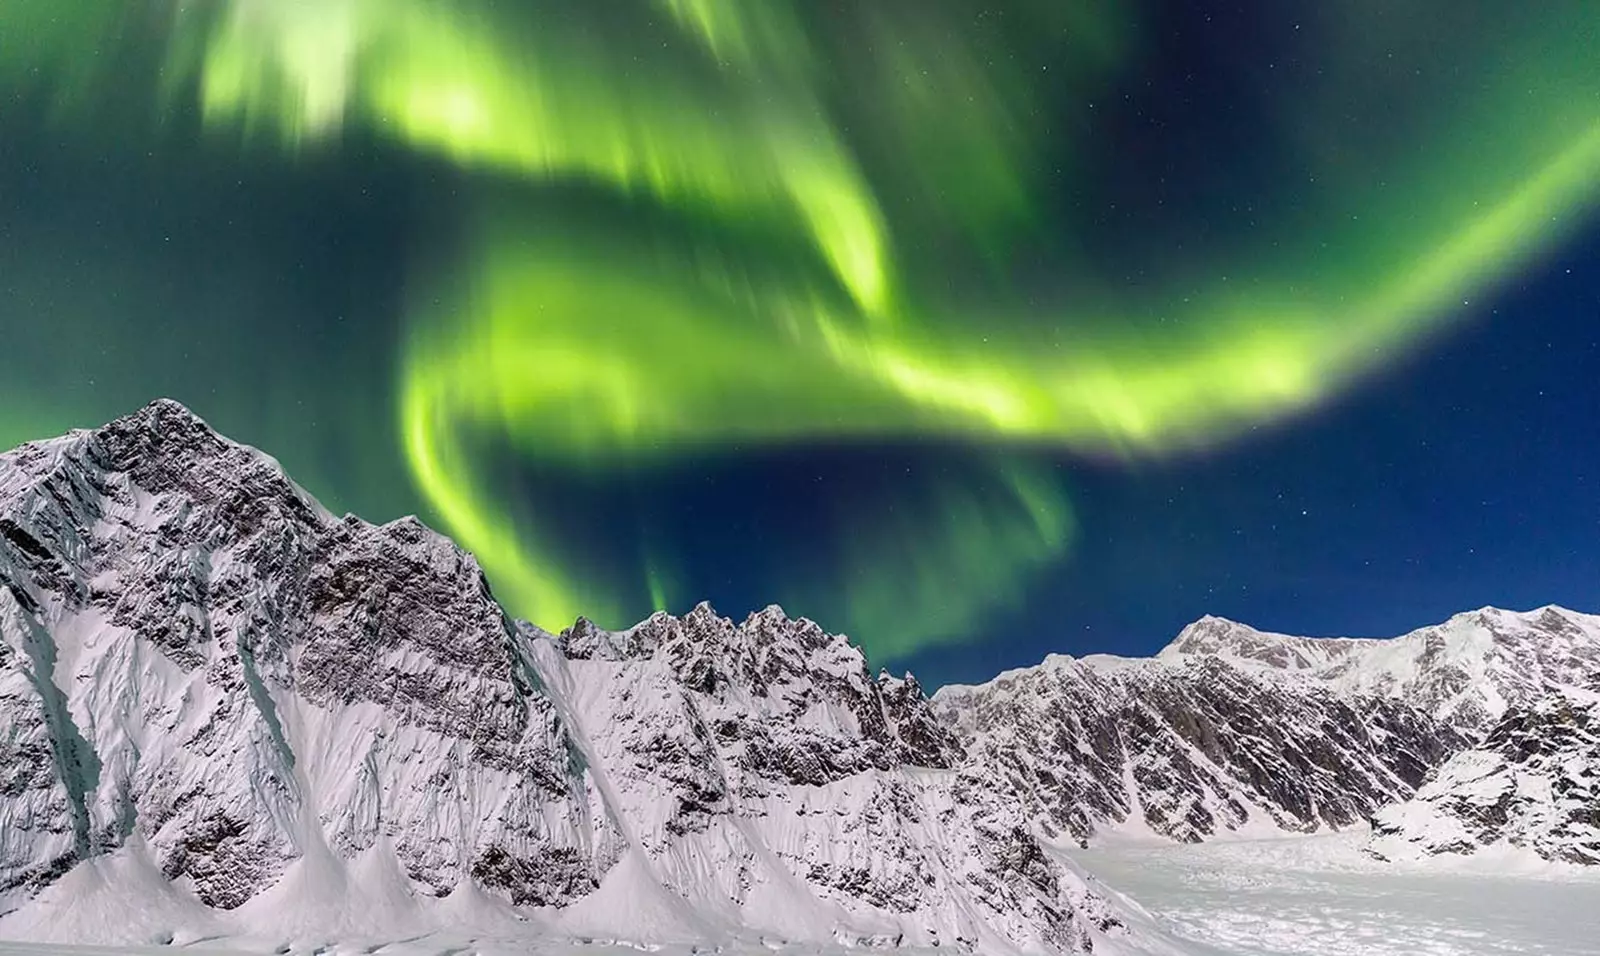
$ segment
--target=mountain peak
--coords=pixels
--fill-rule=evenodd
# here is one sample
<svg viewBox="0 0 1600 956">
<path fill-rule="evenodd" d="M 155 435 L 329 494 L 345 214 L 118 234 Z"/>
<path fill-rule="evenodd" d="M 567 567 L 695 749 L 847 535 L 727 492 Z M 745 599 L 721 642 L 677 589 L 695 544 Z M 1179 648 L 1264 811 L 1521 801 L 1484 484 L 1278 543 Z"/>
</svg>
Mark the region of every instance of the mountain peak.
<svg viewBox="0 0 1600 956">
<path fill-rule="evenodd" d="M 203 419 L 178 400 L 168 397 L 158 397 L 125 418 L 148 418 L 153 420 L 184 421 L 205 425 Z"/>
<path fill-rule="evenodd" d="M 216 432 L 202 418 L 178 401 L 168 398 L 159 398 L 131 413 L 93 430 L 91 434 L 103 440 L 126 441 L 142 439 L 141 445 L 148 450 L 163 450 L 169 446 L 188 447 L 214 447 L 233 444 Z"/>
<path fill-rule="evenodd" d="M 130 481 L 152 494 L 176 492 L 198 504 L 215 504 L 227 511 L 248 515 L 258 513 L 268 500 L 279 504 L 299 520 L 325 525 L 332 525 L 336 519 L 290 478 L 281 464 L 271 455 L 223 436 L 181 402 L 164 397 L 88 433 L 82 465 L 108 473 L 125 473 Z"/>
<path fill-rule="evenodd" d="M 1207 614 L 1184 628 L 1157 656 L 1167 660 L 1183 656 L 1215 656 L 1260 658 L 1264 655 L 1268 656 L 1284 642 L 1300 639 L 1260 631 L 1248 625 L 1223 617 Z"/>
</svg>

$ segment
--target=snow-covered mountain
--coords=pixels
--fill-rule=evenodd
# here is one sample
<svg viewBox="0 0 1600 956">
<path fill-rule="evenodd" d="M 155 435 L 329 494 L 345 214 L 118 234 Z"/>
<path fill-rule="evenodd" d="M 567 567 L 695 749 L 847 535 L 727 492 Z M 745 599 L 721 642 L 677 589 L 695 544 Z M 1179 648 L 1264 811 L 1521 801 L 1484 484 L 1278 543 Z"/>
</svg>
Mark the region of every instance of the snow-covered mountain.
<svg viewBox="0 0 1600 956">
<path fill-rule="evenodd" d="M 1127 902 L 1108 903 L 1051 842 L 1086 842 L 1105 831 L 1132 831 L 1191 842 L 1226 833 L 1307 832 L 1376 820 L 1375 854 L 1464 852 L 1499 840 L 1575 863 L 1600 860 L 1596 699 L 1600 700 L 1600 619 L 1552 607 L 1522 614 L 1485 608 L 1392 640 L 1295 638 L 1202 618 L 1153 659 L 1061 657 L 927 698 L 914 679 L 871 674 L 858 648 L 774 607 L 734 624 L 704 606 L 611 633 L 582 620 L 557 636 L 506 617 L 473 558 L 411 518 L 379 526 L 325 512 L 266 455 L 222 438 L 180 405 L 162 400 L 120 421 L 0 454 L 0 936 L 115 943 L 270 933 L 277 940 L 390 939 L 456 925 L 517 927 L 517 939 L 727 940 L 953 947 L 990 952 L 1128 951 L 1150 941 L 1126 927 Z"/>
<path fill-rule="evenodd" d="M 1309 831 L 1361 823 L 1385 806 L 1409 799 L 1447 759 L 1478 741 L 1511 708 L 1534 708 L 1554 694 L 1585 686 L 1600 674 L 1600 619 L 1549 606 L 1527 614 L 1485 608 L 1394 639 L 1322 639 L 1271 634 L 1211 616 L 1194 623 L 1153 659 L 1051 657 L 1037 667 L 1008 672 L 979 687 L 944 687 L 933 702 L 970 751 L 1008 780 L 1030 813 L 1046 828 L 1085 842 L 1101 830 L 1148 832 L 1193 842 L 1224 832 Z"/>
<path fill-rule="evenodd" d="M 1468 734 L 1482 733 L 1511 706 L 1531 706 L 1557 690 L 1588 685 L 1600 674 L 1600 617 L 1549 606 L 1529 612 L 1514 612 L 1488 607 L 1455 615 L 1445 622 L 1390 639 L 1311 638 L 1265 633 L 1225 619 L 1206 617 L 1185 629 L 1157 658 L 1169 662 L 1216 657 L 1240 670 L 1268 678 L 1322 685 L 1342 695 L 1379 695 L 1401 700 Z"/>
<path fill-rule="evenodd" d="M 680 620 L 661 613 L 622 633 L 607 633 L 583 620 L 553 641 L 532 640 L 548 688 L 567 708 L 584 752 L 606 782 L 606 798 L 652 876 L 703 913 L 716 913 L 793 938 L 814 925 L 850 926 L 858 939 L 924 945 L 1076 951 L 1117 921 L 1081 880 L 1044 852 L 1021 814 L 964 754 L 913 680 L 870 675 L 860 650 L 806 620 L 791 620 L 772 606 L 736 626 L 702 604 Z"/>
<path fill-rule="evenodd" d="M 1062 832 L 1081 844 L 1103 829 L 1146 832 L 1192 843 L 1224 832 L 1311 831 L 1360 823 L 1380 806 L 1408 797 L 1430 769 L 1466 741 L 1416 707 L 1379 695 L 1343 695 L 1317 685 L 1285 685 L 1208 655 L 1176 660 L 1075 659 L 1054 656 L 1038 667 L 1007 673 L 980 687 L 947 687 L 935 696 L 935 706 L 979 758 L 1003 775 L 1047 832 Z"/>
<path fill-rule="evenodd" d="M 1452 757 L 1408 802 L 1383 809 L 1377 814 L 1367 851 L 1382 860 L 1442 854 L 1470 854 L 1499 843 L 1530 849 L 1545 859 L 1591 865 L 1600 864 L 1600 696 L 1551 695 L 1535 705 L 1513 707 L 1502 716 L 1482 742 Z"/>
<path fill-rule="evenodd" d="M 1381 859 L 1469 853 L 1499 844 L 1528 849 L 1546 859 L 1590 865 L 1600 863 L 1600 640 L 1600 618 L 1549 605 L 1527 613 L 1483 608 L 1390 640 L 1324 640 L 1267 635 L 1214 619 L 1191 628 L 1161 655 L 1171 660 L 1209 653 L 1269 679 L 1330 687 L 1343 696 L 1377 694 L 1419 707 L 1435 718 L 1443 734 L 1458 734 L 1471 744 L 1430 771 L 1422 787 L 1408 800 L 1383 807 L 1375 816 L 1368 852 Z"/>
<path fill-rule="evenodd" d="M 1040 842 L 986 764 L 970 759 L 913 681 L 871 675 L 856 647 L 770 608 L 736 626 L 702 606 L 680 620 L 660 614 L 625 632 L 607 633 L 583 621 L 557 637 L 507 619 L 473 559 L 411 518 L 379 527 L 326 513 L 264 454 L 223 439 L 178 404 L 161 400 L 120 421 L 0 454 L 0 915 L 0 935 L 108 942 L 192 938 L 214 932 L 377 936 L 422 930 L 453 918 L 534 922 L 556 935 L 653 940 L 753 935 L 767 939 L 948 945 L 987 951 L 1078 951 L 1123 932 L 1112 910 Z M 82 918 L 92 912 L 139 913 L 125 923 Z M 146 895 L 120 910 L 116 895 L 137 888 Z"/>
<path fill-rule="evenodd" d="M 590 892 L 620 855 L 623 843 L 552 701 L 532 690 L 538 679 L 473 559 L 411 519 L 380 527 L 328 515 L 263 454 L 226 441 L 176 403 L 159 402 L 101 429 L 25 446 L 0 457 L 0 762 L 0 899 L 12 907 L 77 864 L 138 839 L 162 873 L 212 907 L 236 908 L 278 881 L 310 880 L 333 862 L 376 851 L 427 893 L 443 894 L 469 879 L 524 903 L 562 903 Z"/>
</svg>

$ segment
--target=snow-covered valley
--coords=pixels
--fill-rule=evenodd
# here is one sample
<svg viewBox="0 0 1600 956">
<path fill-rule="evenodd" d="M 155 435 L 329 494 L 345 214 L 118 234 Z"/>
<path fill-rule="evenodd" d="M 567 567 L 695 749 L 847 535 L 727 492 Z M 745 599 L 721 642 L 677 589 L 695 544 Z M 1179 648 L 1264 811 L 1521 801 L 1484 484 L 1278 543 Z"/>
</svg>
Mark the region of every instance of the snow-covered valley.
<svg viewBox="0 0 1600 956">
<path fill-rule="evenodd" d="M 1107 945 L 1096 951 L 1112 956 L 1595 956 L 1600 953 L 1600 873 L 1591 868 L 1545 862 L 1524 851 L 1493 853 L 1472 861 L 1449 858 L 1398 864 L 1381 863 L 1362 852 L 1363 831 L 1184 844 L 1115 840 L 1095 848 L 1059 851 L 1090 873 L 1096 890 L 1113 898 L 1144 936 L 1138 947 Z M 862 953 L 859 947 L 791 943 L 772 938 L 725 936 L 692 943 L 624 944 L 593 937 L 572 938 L 532 924 L 490 920 L 475 930 L 445 927 L 409 936 L 287 937 L 244 934 L 180 940 L 179 951 L 197 956 L 280 956 L 286 954 L 341 956 L 636 956 L 644 950 L 663 956 L 842 956 Z M 0 940 L 0 956 L 174 956 L 174 946 L 88 946 Z M 945 950 L 910 946 L 896 951 L 909 956 L 932 956 Z M 92 919 L 136 918 L 137 914 L 94 911 Z"/>
<path fill-rule="evenodd" d="M 1184 951 L 1200 956 L 1595 956 L 1600 953 L 1600 874 L 1592 868 L 1549 863 L 1523 851 L 1488 853 L 1476 860 L 1433 859 L 1403 864 L 1380 863 L 1361 851 L 1366 834 L 1360 831 L 1258 840 L 1226 840 L 1194 845 L 1123 843 L 1072 851 L 1073 858 L 1106 884 L 1130 895 L 1155 914 L 1156 925 L 1178 939 Z"/>
</svg>

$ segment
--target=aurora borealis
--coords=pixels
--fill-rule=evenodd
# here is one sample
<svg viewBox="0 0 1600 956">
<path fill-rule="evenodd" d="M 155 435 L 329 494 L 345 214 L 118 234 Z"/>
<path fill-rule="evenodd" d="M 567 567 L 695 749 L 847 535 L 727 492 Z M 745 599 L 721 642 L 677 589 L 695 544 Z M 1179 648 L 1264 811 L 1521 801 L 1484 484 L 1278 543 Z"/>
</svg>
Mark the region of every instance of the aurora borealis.
<svg viewBox="0 0 1600 956">
<path fill-rule="evenodd" d="M 47 186 L 12 210 L 0 327 L 31 371 L 0 385 L 4 444 L 112 416 L 164 392 L 277 455 L 320 496 L 377 520 L 417 509 L 477 555 L 509 609 L 554 629 L 581 613 L 613 626 L 699 599 L 727 562 L 774 568 L 747 588 L 854 635 L 883 661 L 984 639 L 994 614 L 1022 614 L 1071 582 L 1091 504 L 1073 493 L 1075 470 L 1138 475 L 1228 456 L 1262 426 L 1296 427 L 1453 335 L 1472 308 L 1589 228 L 1600 191 L 1600 15 L 1579 0 L 1514 11 L 1486 3 L 1257 5 L 1208 34 L 1211 13 L 1157 2 L 656 0 L 512 5 L 424 0 L 255 0 L 62 4 L 23 0 L 0 10 L 0 78 L 13 102 L 0 196 L 41 174 Z M 897 472 L 798 496 L 788 471 L 822 461 L 850 475 L 856 458 Z M 715 531 L 747 512 L 784 513 L 767 491 L 798 499 L 782 544 Z M 697 474 L 738 484 L 700 523 L 683 518 Z M 116 311 L 166 309 L 166 331 L 127 326 Z M 161 249 L 105 220 L 161 223 Z M 90 341 L 118 350 L 104 369 L 71 358 Z M 117 208 L 98 168 L 147 197 Z M 22 311 L 42 299 L 71 318 L 40 326 Z M 85 196 L 82 209 L 57 216 L 38 196 Z M 150 275 L 197 259 L 212 266 L 162 284 Z M 327 318 L 315 336 L 295 333 L 295 309 Z M 93 290 L 59 276 L 65 262 L 96 272 Z"/>
</svg>

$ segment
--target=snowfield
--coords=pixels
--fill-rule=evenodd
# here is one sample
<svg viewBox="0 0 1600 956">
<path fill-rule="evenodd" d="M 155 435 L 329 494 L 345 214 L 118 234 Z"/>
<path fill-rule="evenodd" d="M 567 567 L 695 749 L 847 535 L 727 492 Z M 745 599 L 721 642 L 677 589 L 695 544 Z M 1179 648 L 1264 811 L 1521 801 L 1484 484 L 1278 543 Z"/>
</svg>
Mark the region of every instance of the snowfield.
<svg viewBox="0 0 1600 956">
<path fill-rule="evenodd" d="M 1368 833 L 1359 828 L 1341 833 L 1259 840 L 1226 840 L 1194 845 L 1125 842 L 1069 851 L 1072 860 L 1156 914 L 1155 925 L 1183 941 L 1184 951 L 1207 956 L 1600 956 L 1600 874 L 1592 868 L 1546 862 L 1530 852 L 1497 846 L 1466 858 L 1432 858 L 1410 863 L 1380 863 L 1361 852 Z"/>
<path fill-rule="evenodd" d="M 1135 924 L 1142 948 L 1128 949 L 1125 941 L 1099 940 L 1095 951 L 1103 956 L 1585 956 L 1600 956 L 1600 874 L 1592 868 L 1550 863 L 1525 850 L 1489 849 L 1469 858 L 1433 858 L 1411 863 L 1381 863 L 1360 852 L 1367 833 L 1358 829 L 1341 833 L 1177 845 L 1124 838 L 1096 848 L 1057 850 L 1066 864 L 1081 872 Z M 302 956 L 511 956 L 515 954 L 560 954 L 564 956 L 688 956 L 711 953 L 739 956 L 814 956 L 892 952 L 906 956 L 948 956 L 950 949 L 822 946 L 773 939 L 725 937 L 696 944 L 637 945 L 595 937 L 569 938 L 555 926 L 515 920 L 508 911 L 468 913 L 464 908 L 453 915 L 476 918 L 477 931 L 438 928 L 409 937 L 355 936 L 333 939 L 311 933 L 216 936 L 174 940 L 177 946 L 94 947 L 0 941 L 0 956 L 173 956 L 175 948 L 191 954 Z M 135 920 L 145 906 L 160 910 L 165 894 L 122 896 L 124 909 L 91 904 L 78 912 L 87 921 Z M 625 927 L 630 921 L 613 912 L 614 926 Z M 498 910 L 493 902 L 479 899 L 475 906 Z"/>
</svg>

